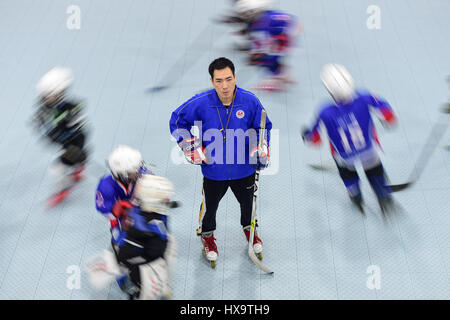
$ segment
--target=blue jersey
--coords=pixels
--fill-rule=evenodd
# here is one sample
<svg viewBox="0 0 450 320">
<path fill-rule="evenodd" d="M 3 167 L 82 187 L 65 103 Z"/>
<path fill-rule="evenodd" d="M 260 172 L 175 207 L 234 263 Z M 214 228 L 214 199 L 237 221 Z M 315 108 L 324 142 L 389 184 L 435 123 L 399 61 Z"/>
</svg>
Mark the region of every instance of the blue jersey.
<svg viewBox="0 0 450 320">
<path fill-rule="evenodd" d="M 251 45 L 251 54 L 263 54 L 273 56 L 278 56 L 283 55 L 288 47 L 290 47 L 293 41 L 293 36 L 297 25 L 297 21 L 295 17 L 286 13 L 279 11 L 264 11 L 257 20 L 249 24 L 248 29 Z"/>
<path fill-rule="evenodd" d="M 134 184 L 130 183 L 127 187 L 118 181 L 113 178 L 112 175 L 108 175 L 101 178 L 98 184 L 96 192 L 96 209 L 101 213 L 105 215 L 111 213 L 115 203 L 120 200 L 124 200 L 126 201 L 131 200 L 134 188 Z M 153 173 L 148 169 L 144 167 L 139 170 L 139 175 L 142 175 L 144 173 Z"/>
<path fill-rule="evenodd" d="M 130 200 L 134 188 L 134 184 L 129 184 L 128 188 L 113 178 L 111 174 L 102 178 L 101 179 L 98 185 L 96 193 L 96 209 L 103 214 L 107 214 L 111 213 L 115 203 L 120 200 Z"/>
<path fill-rule="evenodd" d="M 257 97 L 250 92 L 237 87 L 234 101 L 230 107 L 224 106 L 217 95 L 215 88 L 195 96 L 184 103 L 173 112 L 169 124 L 171 133 L 179 143 L 183 139 L 192 137 L 189 132 L 196 122 L 200 122 L 201 126 L 200 134 L 202 138 L 202 144 L 205 149 L 206 157 L 214 160 L 201 165 L 203 175 L 207 178 L 214 180 L 231 180 L 244 178 L 254 173 L 255 169 L 249 161 L 250 145 L 250 138 L 245 134 L 252 130 L 256 132 L 255 143 L 259 138 L 259 133 L 261 114 L 263 107 Z M 269 144 L 272 124 L 267 116 L 266 121 L 266 139 Z M 179 130 L 190 135 L 182 136 Z M 215 135 L 216 132 L 221 136 Z"/>
<path fill-rule="evenodd" d="M 164 257 L 168 241 L 168 220 L 166 215 L 162 215 L 154 212 L 146 212 L 137 207 L 129 211 L 123 223 L 123 228 L 116 242 L 120 249 L 118 259 L 126 265 L 140 264 L 152 261 L 160 257 Z M 137 260 L 138 256 L 141 261 Z M 134 260 L 137 262 L 130 262 Z"/>
<path fill-rule="evenodd" d="M 321 124 L 325 127 L 330 143 L 331 152 L 334 158 L 338 157 L 345 160 L 357 157 L 362 154 L 369 154 L 379 142 L 371 115 L 371 110 L 381 120 L 391 125 L 395 123 L 396 119 L 390 106 L 387 101 L 368 92 L 364 91 L 357 91 L 354 100 L 341 106 L 334 103 L 326 103 L 321 107 L 318 115 L 311 129 L 305 132 L 305 138 L 310 142 L 318 145 L 321 141 L 319 130 Z"/>
<path fill-rule="evenodd" d="M 133 207 L 127 215 L 124 230 L 122 234 L 124 239 L 128 238 L 136 242 L 140 242 L 139 239 L 144 238 L 150 238 L 155 235 L 164 241 L 168 241 L 168 223 L 167 216 L 156 213 L 150 212 L 143 212 L 139 207 Z"/>
</svg>

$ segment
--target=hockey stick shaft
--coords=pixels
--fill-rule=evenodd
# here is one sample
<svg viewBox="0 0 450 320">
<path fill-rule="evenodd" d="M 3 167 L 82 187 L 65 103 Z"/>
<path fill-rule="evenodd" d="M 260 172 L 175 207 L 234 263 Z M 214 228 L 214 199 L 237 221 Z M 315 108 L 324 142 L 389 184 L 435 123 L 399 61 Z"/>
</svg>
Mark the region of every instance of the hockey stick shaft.
<svg viewBox="0 0 450 320">
<path fill-rule="evenodd" d="M 405 189 L 409 187 L 417 181 L 421 176 L 444 134 L 447 130 L 448 124 L 442 121 L 437 121 L 433 126 L 420 153 L 414 165 L 413 169 L 408 178 L 406 183 L 390 185 L 388 186 L 392 192 L 397 192 Z M 310 167 L 316 170 L 325 171 L 335 170 L 335 165 L 327 165 L 309 164 Z"/>
<path fill-rule="evenodd" d="M 442 118 L 433 125 L 432 129 L 420 154 L 409 177 L 408 182 L 401 184 L 393 185 L 389 186 L 393 192 L 400 191 L 405 189 L 409 187 L 413 184 L 419 179 L 440 141 L 442 137 L 446 131 L 448 126 L 448 118 L 445 124 Z M 449 104 L 447 104 L 447 107 L 441 110 L 443 113 L 448 115 L 450 112 Z M 446 80 L 448 85 L 450 89 L 450 75 Z"/>
<path fill-rule="evenodd" d="M 207 25 L 184 51 L 184 53 L 176 61 L 159 80 L 156 84 L 148 89 L 149 92 L 154 92 L 166 89 L 176 81 L 179 77 L 179 73 L 182 72 L 186 73 L 189 68 L 208 50 L 201 50 L 201 45 L 209 33 L 213 32 L 212 31 L 211 25 Z M 194 58 L 188 59 L 188 53 L 194 50 L 200 50 L 199 54 Z"/>
<path fill-rule="evenodd" d="M 433 126 L 424 146 L 421 151 L 418 157 L 411 173 L 406 183 L 402 184 L 394 185 L 389 186 L 393 192 L 404 190 L 416 182 L 420 177 L 425 169 L 427 165 L 438 145 L 442 137 L 447 130 L 448 124 L 441 121 L 437 121 Z"/>
<path fill-rule="evenodd" d="M 256 217 L 257 201 L 259 190 L 259 170 L 256 170 L 255 174 L 255 178 L 253 199 L 252 210 L 251 223 L 251 227 L 248 246 L 248 254 L 251 260 L 263 271 L 267 273 L 272 274 L 273 272 L 267 267 L 259 261 L 254 251 L 253 244 L 254 237 L 255 233 L 256 221 Z M 266 115 L 266 111 L 263 109 L 261 113 L 261 118 L 259 136 L 259 150 L 262 150 L 262 146 L 265 134 Z"/>
</svg>

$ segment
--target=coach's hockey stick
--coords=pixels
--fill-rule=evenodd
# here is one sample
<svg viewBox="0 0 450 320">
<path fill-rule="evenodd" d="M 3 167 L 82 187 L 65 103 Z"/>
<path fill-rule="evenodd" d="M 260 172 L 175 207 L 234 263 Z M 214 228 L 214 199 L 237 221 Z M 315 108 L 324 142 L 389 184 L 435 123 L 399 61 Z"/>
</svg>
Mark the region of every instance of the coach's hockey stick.
<svg viewBox="0 0 450 320">
<path fill-rule="evenodd" d="M 256 170 L 255 177 L 254 191 L 252 209 L 251 223 L 251 227 L 248 245 L 248 254 L 251 260 L 263 271 L 269 274 L 274 274 L 271 270 L 263 264 L 261 262 L 256 255 L 253 246 L 253 242 L 255 233 L 256 221 L 256 212 L 257 200 L 259 188 L 259 170 Z M 261 117 L 259 137 L 259 151 L 262 150 L 263 141 L 264 139 L 266 120 L 266 111 L 263 109 L 261 113 Z"/>
</svg>

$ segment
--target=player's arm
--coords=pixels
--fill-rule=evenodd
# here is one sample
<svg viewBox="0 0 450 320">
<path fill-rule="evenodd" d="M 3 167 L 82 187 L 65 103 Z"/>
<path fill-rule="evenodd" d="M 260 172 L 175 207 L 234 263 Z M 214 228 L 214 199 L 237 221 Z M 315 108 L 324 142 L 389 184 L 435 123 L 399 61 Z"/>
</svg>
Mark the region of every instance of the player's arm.
<svg viewBox="0 0 450 320">
<path fill-rule="evenodd" d="M 202 144 L 200 139 L 192 135 L 190 131 L 193 125 L 195 125 L 195 110 L 192 105 L 186 105 L 191 103 L 188 101 L 173 112 L 169 123 L 170 131 L 172 135 L 176 140 L 179 146 L 183 152 L 187 161 L 193 164 L 201 164 L 206 161 L 205 150 L 204 146 Z"/>
<path fill-rule="evenodd" d="M 257 111 L 253 120 L 251 124 L 251 128 L 255 129 L 256 133 L 256 146 L 253 147 L 250 152 L 250 157 L 251 163 L 256 163 L 255 168 L 258 170 L 266 168 L 269 164 L 270 160 L 269 143 L 270 145 L 270 132 L 272 128 L 272 123 L 266 114 L 266 119 L 264 136 L 260 138 L 261 120 L 261 116 L 263 107 L 259 100 L 256 100 L 257 106 Z M 260 139 L 262 139 L 261 150 L 260 147 Z"/>
<path fill-rule="evenodd" d="M 389 103 L 384 99 L 371 93 L 367 93 L 365 96 L 366 101 L 367 101 L 371 108 L 371 110 L 381 122 L 384 126 L 389 127 L 394 127 L 397 123 L 397 119 Z"/>
<path fill-rule="evenodd" d="M 111 229 L 118 228 L 119 226 L 119 219 L 125 209 L 125 205 L 123 205 L 122 201 L 116 201 L 114 191 L 112 187 L 101 181 L 97 189 L 96 194 L 96 208 L 105 218 L 109 220 Z M 123 210 L 120 211 L 122 206 Z"/>
<path fill-rule="evenodd" d="M 67 114 L 67 127 L 73 130 L 79 130 L 85 126 L 86 120 L 86 116 L 84 110 L 84 106 L 82 102 L 78 102 L 70 105 L 68 116 Z"/>
<path fill-rule="evenodd" d="M 320 132 L 321 119 L 320 115 L 315 118 L 313 125 L 310 127 L 303 127 L 301 130 L 301 135 L 304 142 L 315 146 L 320 146 L 322 141 L 321 139 Z"/>
</svg>

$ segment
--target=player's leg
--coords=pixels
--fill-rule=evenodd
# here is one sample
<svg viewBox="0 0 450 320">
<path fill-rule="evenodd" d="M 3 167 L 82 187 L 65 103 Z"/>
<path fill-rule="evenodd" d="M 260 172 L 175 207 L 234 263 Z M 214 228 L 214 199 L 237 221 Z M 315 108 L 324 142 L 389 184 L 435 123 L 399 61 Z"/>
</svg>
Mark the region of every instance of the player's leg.
<svg viewBox="0 0 450 320">
<path fill-rule="evenodd" d="M 203 198 L 200 209 L 199 222 L 199 227 L 196 232 L 201 238 L 202 251 L 208 261 L 211 261 L 212 267 L 215 267 L 214 261 L 218 258 L 218 250 L 215 242 L 214 233 L 216 226 L 216 214 L 220 200 L 223 198 L 228 188 L 228 181 L 220 181 L 209 179 L 204 176 L 203 183 L 203 191 L 202 189 Z"/>
<path fill-rule="evenodd" d="M 85 145 L 86 138 L 84 133 L 80 131 L 74 138 L 64 145 L 65 153 L 63 154 L 64 160 L 72 169 L 71 178 L 75 183 L 80 180 L 84 177 L 82 175 L 85 169 L 85 165 L 88 155 Z"/>
<path fill-rule="evenodd" d="M 269 55 L 265 55 L 257 62 L 261 67 L 265 69 L 268 74 L 266 78 L 259 83 L 255 88 L 258 89 L 272 91 L 284 90 L 286 86 L 284 86 L 287 81 L 284 81 L 284 73 L 283 75 L 284 68 L 281 62 L 281 56 Z"/>
<path fill-rule="evenodd" d="M 352 202 L 363 212 L 362 204 L 363 200 L 362 195 L 359 184 L 359 177 L 357 172 L 355 168 L 348 168 L 344 166 L 337 164 L 338 171 L 341 178 L 347 190 L 349 196 Z"/>
<path fill-rule="evenodd" d="M 153 300 L 162 299 L 166 298 L 165 294 L 168 290 L 168 284 L 169 274 L 167 262 L 162 258 L 157 259 L 150 262 L 150 263 L 139 265 L 139 269 L 140 279 L 141 286 L 139 296 L 139 300 Z"/>
<path fill-rule="evenodd" d="M 255 173 L 249 176 L 242 179 L 233 180 L 230 182 L 230 186 L 234 194 L 240 205 L 241 216 L 240 222 L 247 240 L 249 241 L 252 212 L 254 190 L 255 180 Z M 255 227 L 255 232 L 253 244 L 254 250 L 257 255 L 262 253 L 262 241 L 257 232 Z M 258 226 L 256 222 L 256 227 Z"/>
<path fill-rule="evenodd" d="M 132 259 L 139 255 L 138 248 L 130 244 L 126 243 L 115 253 L 118 262 L 123 273 L 122 275 L 116 278 L 116 280 L 121 290 L 127 294 L 130 300 L 136 299 L 139 297 L 141 286 L 141 277 L 139 267 L 139 265 L 131 263 Z"/>
<path fill-rule="evenodd" d="M 389 209 L 393 205 L 392 200 L 391 191 L 387 183 L 386 179 L 386 175 L 383 167 L 380 161 L 378 164 L 373 167 L 369 168 L 364 168 L 365 172 L 370 184 L 376 195 L 381 209 L 384 212 Z"/>
</svg>

